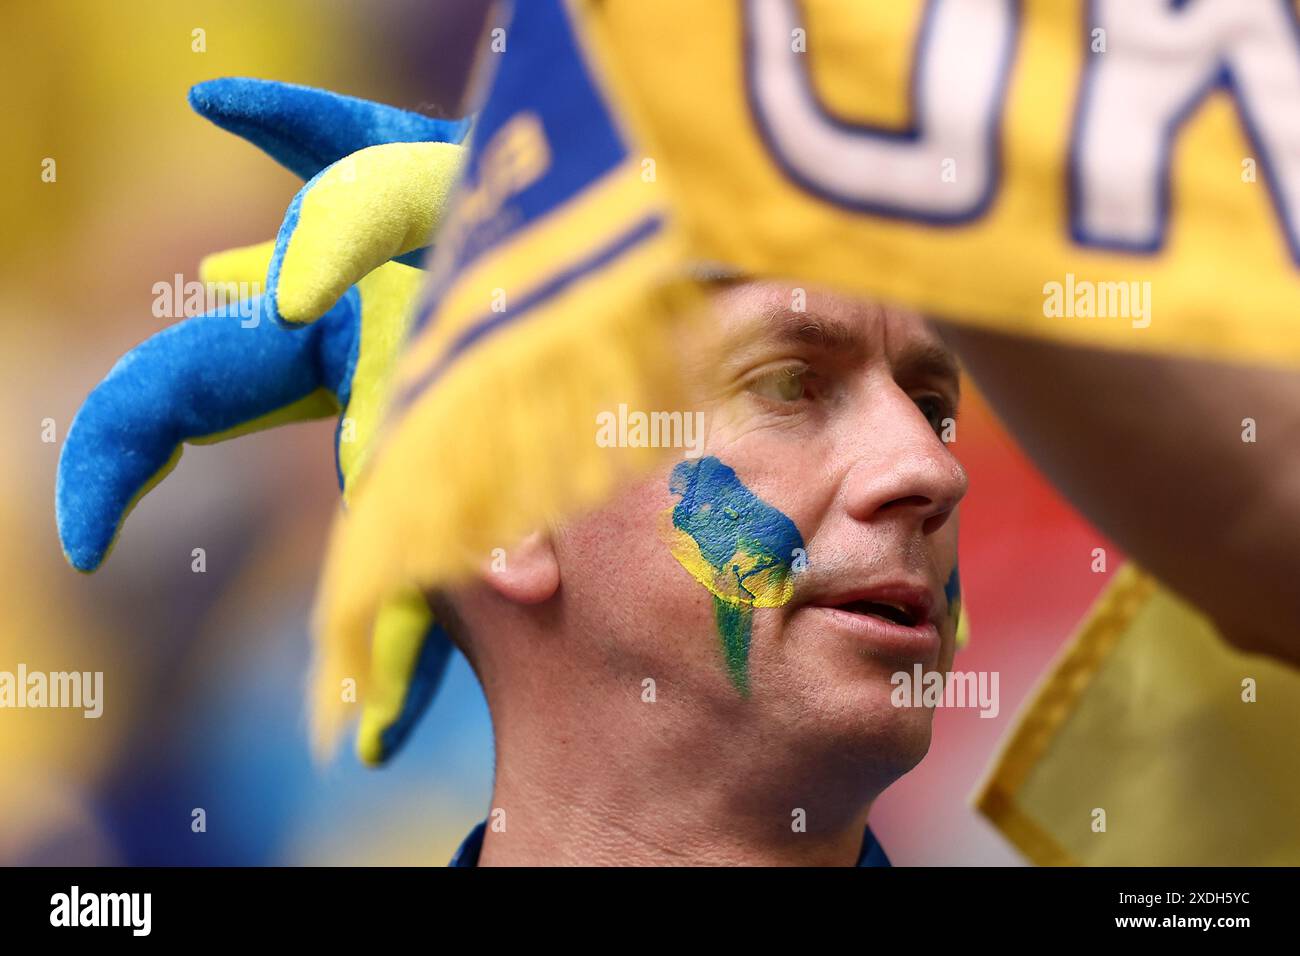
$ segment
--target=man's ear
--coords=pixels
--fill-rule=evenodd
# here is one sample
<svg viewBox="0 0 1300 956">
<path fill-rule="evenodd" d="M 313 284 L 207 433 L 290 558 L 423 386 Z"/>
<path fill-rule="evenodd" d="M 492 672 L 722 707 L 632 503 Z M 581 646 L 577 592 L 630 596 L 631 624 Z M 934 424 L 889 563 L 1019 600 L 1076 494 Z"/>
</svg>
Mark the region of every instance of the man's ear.
<svg viewBox="0 0 1300 956">
<path fill-rule="evenodd" d="M 485 583 L 508 601 L 523 604 L 537 604 L 550 599 L 558 589 L 560 576 L 557 556 L 550 535 L 538 530 L 525 538 L 516 546 L 508 551 L 497 549 L 484 565 L 482 576 Z"/>
</svg>

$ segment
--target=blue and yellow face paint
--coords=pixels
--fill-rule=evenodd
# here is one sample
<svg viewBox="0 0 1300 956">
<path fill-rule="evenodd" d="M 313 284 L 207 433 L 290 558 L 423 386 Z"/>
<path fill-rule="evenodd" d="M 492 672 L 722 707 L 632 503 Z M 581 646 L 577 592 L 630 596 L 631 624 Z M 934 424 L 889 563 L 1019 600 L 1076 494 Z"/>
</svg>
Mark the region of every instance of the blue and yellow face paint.
<svg viewBox="0 0 1300 956">
<path fill-rule="evenodd" d="M 669 488 L 680 500 L 668 513 L 665 534 L 672 554 L 684 568 L 714 595 L 715 618 L 730 679 L 743 694 L 748 694 L 748 657 L 754 607 L 780 607 L 793 597 L 794 560 L 803 553 L 803 541 L 795 524 L 783 512 L 761 500 L 740 481 L 734 470 L 713 456 L 679 462 L 670 476 Z"/>
</svg>

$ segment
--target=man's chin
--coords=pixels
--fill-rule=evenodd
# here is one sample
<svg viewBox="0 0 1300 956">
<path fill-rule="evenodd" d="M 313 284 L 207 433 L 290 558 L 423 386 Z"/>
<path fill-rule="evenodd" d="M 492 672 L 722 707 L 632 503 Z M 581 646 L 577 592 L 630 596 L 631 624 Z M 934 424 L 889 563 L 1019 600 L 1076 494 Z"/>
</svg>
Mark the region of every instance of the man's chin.
<svg viewBox="0 0 1300 956">
<path fill-rule="evenodd" d="M 879 663 L 870 666 L 849 668 L 820 666 L 805 668 L 791 698 L 797 698 L 798 716 L 786 714 L 797 729 L 798 746 L 820 752 L 820 758 L 842 764 L 860 765 L 877 777 L 893 780 L 914 768 L 925 756 L 931 743 L 933 708 L 895 706 L 891 676 L 895 668 Z"/>
<path fill-rule="evenodd" d="M 843 690 L 845 705 L 826 715 L 824 732 L 840 739 L 845 753 L 872 765 L 890 769 L 899 777 L 913 769 L 928 753 L 932 737 L 933 710 L 928 708 L 896 707 L 891 700 L 892 685 L 885 681 L 865 686 L 861 683 Z"/>
</svg>

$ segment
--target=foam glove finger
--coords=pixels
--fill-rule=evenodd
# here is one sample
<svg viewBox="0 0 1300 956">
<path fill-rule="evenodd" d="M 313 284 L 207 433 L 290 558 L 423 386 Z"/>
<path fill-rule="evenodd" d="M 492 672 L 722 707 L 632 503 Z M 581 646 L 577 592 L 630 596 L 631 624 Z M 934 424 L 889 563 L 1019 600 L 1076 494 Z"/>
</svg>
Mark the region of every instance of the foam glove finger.
<svg viewBox="0 0 1300 956">
<path fill-rule="evenodd" d="M 219 441 L 283 423 L 335 414 L 341 402 L 338 394 L 350 381 L 359 317 L 359 298 L 352 293 L 308 335 L 288 335 L 258 314 L 260 299 L 251 302 L 255 322 L 249 325 L 249 303 L 234 304 L 164 329 L 126 354 L 91 393 L 73 420 L 61 452 L 56 483 L 56 516 L 64 555 L 77 570 L 94 571 L 107 556 L 127 515 L 144 494 L 162 480 L 179 461 L 183 444 Z"/>
<path fill-rule="evenodd" d="M 445 630 L 436 622 L 424 596 L 418 590 L 409 589 L 388 600 L 378 614 L 372 638 L 371 669 L 356 741 L 356 751 L 361 762 L 378 766 L 390 759 L 403 745 L 431 702 L 443 677 L 453 646 Z"/>
<path fill-rule="evenodd" d="M 361 315 L 355 359 L 349 382 L 334 389 L 345 405 L 335 437 L 340 488 L 346 491 L 362 467 L 372 440 L 378 430 L 386 388 L 411 315 L 411 308 L 425 279 L 421 270 L 389 261 L 367 275 L 355 287 Z M 259 289 L 266 274 L 275 241 L 209 255 L 202 261 L 199 271 L 202 282 L 219 287 L 225 286 L 231 296 L 250 284 Z"/>
<path fill-rule="evenodd" d="M 309 181 L 291 202 L 278 237 L 267 275 L 268 310 L 275 321 L 294 326 L 312 322 L 325 313 L 348 288 L 385 261 L 424 247 L 438 226 L 463 160 L 464 148 L 448 143 L 400 143 L 368 147 L 334 164 Z"/>
<path fill-rule="evenodd" d="M 347 400 L 338 434 L 337 453 L 340 482 L 346 498 L 362 470 L 380 426 L 389 384 L 412 313 L 412 307 L 424 283 L 425 274 L 420 270 L 395 262 L 387 262 L 367 275 L 354 287 L 359 295 L 361 314 L 358 349 Z"/>
<path fill-rule="evenodd" d="M 275 246 L 274 239 L 259 244 L 227 250 L 204 257 L 199 264 L 199 279 L 205 284 L 231 284 L 256 287 L 255 295 L 260 294 Z"/>
<path fill-rule="evenodd" d="M 237 77 L 217 79 L 197 84 L 190 90 L 189 101 L 193 109 L 216 125 L 249 141 L 306 181 L 326 167 L 359 150 L 382 143 L 417 142 L 461 143 L 470 127 L 470 119 L 444 120 L 324 90 L 273 81 Z"/>
</svg>

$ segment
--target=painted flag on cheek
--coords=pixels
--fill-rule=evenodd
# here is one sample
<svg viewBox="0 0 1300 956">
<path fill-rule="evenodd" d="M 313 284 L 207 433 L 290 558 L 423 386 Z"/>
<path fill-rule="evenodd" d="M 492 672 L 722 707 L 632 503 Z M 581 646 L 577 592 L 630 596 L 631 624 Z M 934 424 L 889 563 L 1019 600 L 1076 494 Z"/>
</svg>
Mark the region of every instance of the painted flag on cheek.
<svg viewBox="0 0 1300 956">
<path fill-rule="evenodd" d="M 1300 30 L 1293 4 L 1152 0 L 775 0 L 622 2 L 527 0 L 481 54 L 488 86 L 462 181 L 434 252 L 429 290 L 395 376 L 384 436 L 329 550 L 319 610 L 321 687 L 364 672 L 365 636 L 391 581 L 440 587 L 545 521 L 602 502 L 626 472 L 660 460 L 653 448 L 613 456 L 593 442 L 591 423 L 604 408 L 680 408 L 675 324 L 698 305 L 688 264 L 709 261 L 746 274 L 790 277 L 916 308 L 950 321 L 1079 344 L 1300 366 Z"/>
</svg>

